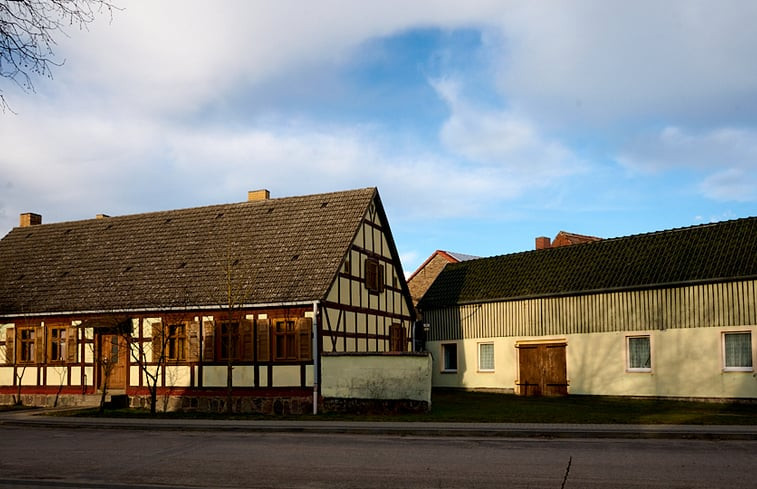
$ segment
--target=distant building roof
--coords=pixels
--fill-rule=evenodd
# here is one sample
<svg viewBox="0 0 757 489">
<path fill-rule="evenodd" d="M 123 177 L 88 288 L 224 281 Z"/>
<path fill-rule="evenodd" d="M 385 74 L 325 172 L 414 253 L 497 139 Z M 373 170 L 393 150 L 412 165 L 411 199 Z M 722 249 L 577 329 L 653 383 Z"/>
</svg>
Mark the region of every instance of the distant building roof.
<svg viewBox="0 0 757 489">
<path fill-rule="evenodd" d="M 269 199 L 266 191 L 251 194 L 248 202 L 49 224 L 39 224 L 15 228 L 0 241 L 0 315 L 129 310 L 139 308 L 196 307 L 226 304 L 226 267 L 234 271 L 233 281 L 245 282 L 251 292 L 243 299 L 247 305 L 323 299 L 334 279 L 369 206 L 378 196 L 375 187 L 357 190 L 293 197 Z"/>
<path fill-rule="evenodd" d="M 445 307 L 457 304 L 538 296 L 573 294 L 604 290 L 642 288 L 734 279 L 757 279 L 757 216 L 741 219 L 598 241 L 575 245 L 504 255 L 447 265 L 425 294 L 419 304 L 421 308 Z"/>
</svg>

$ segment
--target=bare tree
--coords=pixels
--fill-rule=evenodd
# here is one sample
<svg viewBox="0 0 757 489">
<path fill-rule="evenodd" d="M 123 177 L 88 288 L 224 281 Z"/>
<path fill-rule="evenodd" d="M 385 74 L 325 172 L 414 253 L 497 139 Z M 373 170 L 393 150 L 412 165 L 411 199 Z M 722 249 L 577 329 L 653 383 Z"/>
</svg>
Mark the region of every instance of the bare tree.
<svg viewBox="0 0 757 489">
<path fill-rule="evenodd" d="M 92 23 L 98 14 L 105 13 L 112 16 L 112 12 L 115 7 L 109 0 L 0 0 L 0 76 L 10 80 L 26 91 L 34 91 L 32 76 L 52 77 L 51 67 L 63 65 L 63 61 L 56 60 L 53 48 L 56 43 L 55 38 L 58 34 L 66 35 L 63 28 L 73 26 L 81 29 Z M 0 109 L 4 110 L 9 107 L 0 89 Z"/>
<path fill-rule="evenodd" d="M 184 329 L 182 333 L 178 328 L 186 328 L 186 325 L 193 322 L 187 313 L 180 313 L 163 314 L 159 323 L 152 323 L 151 337 L 150 359 L 148 359 L 147 349 L 142 341 L 131 345 L 130 350 L 131 359 L 139 368 L 145 380 L 150 397 L 150 414 L 155 415 L 157 411 L 158 389 L 161 379 L 167 370 L 166 367 L 171 359 L 184 360 L 183 356 L 187 355 L 189 351 L 189 333 Z M 163 403 L 164 411 L 167 406 L 167 397 Z M 145 323 L 143 319 L 143 328 Z M 179 352 L 183 352 L 180 356 Z"/>
</svg>

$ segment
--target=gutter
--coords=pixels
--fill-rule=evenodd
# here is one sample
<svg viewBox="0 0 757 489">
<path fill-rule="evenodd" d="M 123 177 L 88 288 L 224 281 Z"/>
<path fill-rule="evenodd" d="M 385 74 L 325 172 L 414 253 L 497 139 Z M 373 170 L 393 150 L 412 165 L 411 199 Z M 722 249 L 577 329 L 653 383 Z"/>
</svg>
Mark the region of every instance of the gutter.
<svg viewBox="0 0 757 489">
<path fill-rule="evenodd" d="M 201 311 L 220 310 L 227 309 L 228 305 L 219 305 L 185 306 L 138 308 L 110 309 L 95 310 L 69 311 L 34 313 L 0 314 L 0 318 L 35 317 L 68 316 L 79 315 L 108 314 L 141 313 L 149 313 L 159 311 Z M 289 302 L 278 302 L 255 304 L 242 304 L 234 307 L 238 309 L 258 309 L 276 307 L 283 307 L 309 306 L 318 303 L 311 301 L 293 301 Z"/>
</svg>

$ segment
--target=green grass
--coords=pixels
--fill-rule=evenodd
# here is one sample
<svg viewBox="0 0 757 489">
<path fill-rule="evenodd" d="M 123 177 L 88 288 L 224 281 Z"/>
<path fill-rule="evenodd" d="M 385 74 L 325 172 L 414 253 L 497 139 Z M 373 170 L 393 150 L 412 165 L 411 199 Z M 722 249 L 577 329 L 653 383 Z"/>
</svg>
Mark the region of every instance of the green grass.
<svg viewBox="0 0 757 489">
<path fill-rule="evenodd" d="M 388 421 L 455 422 L 546 423 L 605 424 L 674 424 L 757 425 L 757 403 L 717 403 L 590 396 L 570 396 L 559 398 L 539 398 L 490 393 L 450 391 L 438 391 L 433 393 L 431 414 L 365 415 L 325 414 L 316 415 L 284 416 L 249 415 L 237 414 L 231 416 L 208 413 L 158 413 L 158 418 L 283 420 Z M 123 409 L 119 410 L 106 410 L 105 417 L 150 417 L 149 410 Z M 97 416 L 97 409 L 91 409 L 63 415 Z"/>
</svg>

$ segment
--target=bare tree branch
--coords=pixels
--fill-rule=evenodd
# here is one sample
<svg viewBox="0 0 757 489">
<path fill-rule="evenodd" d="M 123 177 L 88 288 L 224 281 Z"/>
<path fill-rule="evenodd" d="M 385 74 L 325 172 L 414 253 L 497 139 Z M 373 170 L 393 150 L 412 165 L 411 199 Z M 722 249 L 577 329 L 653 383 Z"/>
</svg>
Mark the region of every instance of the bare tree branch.
<svg viewBox="0 0 757 489">
<path fill-rule="evenodd" d="M 52 78 L 52 67 L 60 66 L 65 62 L 56 60 L 53 48 L 56 44 L 55 38 L 58 34 L 66 35 L 65 28 L 70 27 L 85 29 L 99 14 L 106 13 L 112 18 L 113 9 L 118 9 L 108 0 L 0 0 L 0 77 L 8 79 L 27 92 L 34 92 L 33 76 L 38 76 Z M 4 111 L 9 108 L 7 101 L 1 88 L 0 90 L 0 109 Z"/>
</svg>

